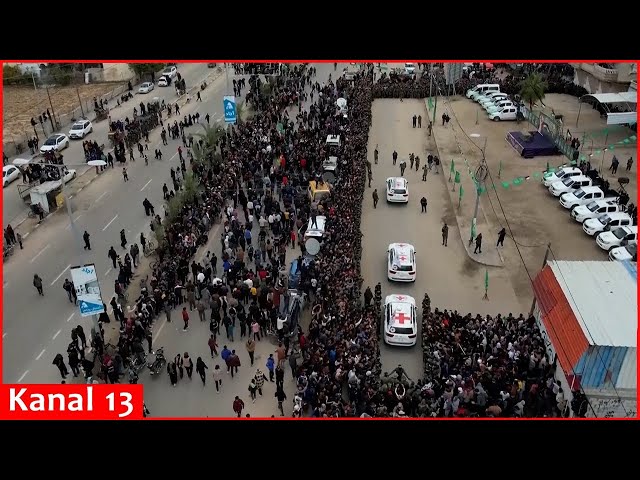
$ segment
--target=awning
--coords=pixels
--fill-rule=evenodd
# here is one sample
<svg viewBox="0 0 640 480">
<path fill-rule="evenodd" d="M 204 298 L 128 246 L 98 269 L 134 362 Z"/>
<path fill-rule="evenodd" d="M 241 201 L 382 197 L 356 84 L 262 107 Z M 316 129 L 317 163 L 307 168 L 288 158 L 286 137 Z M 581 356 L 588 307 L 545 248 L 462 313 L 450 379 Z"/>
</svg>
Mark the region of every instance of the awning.
<svg viewBox="0 0 640 480">
<path fill-rule="evenodd" d="M 633 124 L 637 122 L 637 91 L 626 91 L 628 92 L 596 94 L 589 94 L 581 96 L 579 102 L 579 110 L 576 125 L 578 124 L 581 108 L 583 102 L 593 104 L 597 103 L 601 105 L 603 112 L 606 116 L 608 125 L 619 124 Z M 616 107 L 612 113 L 610 106 L 615 104 L 624 104 L 624 107 Z"/>
<path fill-rule="evenodd" d="M 637 103 L 637 92 L 633 91 L 628 91 L 626 92 L 615 93 L 593 94 L 588 94 L 581 97 L 579 101 L 587 101 L 590 99 L 592 99 L 599 103 L 605 104 L 620 103 Z"/>
</svg>

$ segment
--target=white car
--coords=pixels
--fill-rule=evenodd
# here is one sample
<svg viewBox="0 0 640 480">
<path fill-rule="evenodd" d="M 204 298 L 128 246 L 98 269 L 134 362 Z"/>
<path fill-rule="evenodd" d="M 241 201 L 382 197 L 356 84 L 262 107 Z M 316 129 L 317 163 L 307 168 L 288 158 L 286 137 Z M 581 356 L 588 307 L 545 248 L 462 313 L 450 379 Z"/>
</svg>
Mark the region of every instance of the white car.
<svg viewBox="0 0 640 480">
<path fill-rule="evenodd" d="M 621 227 L 614 229 L 611 231 L 606 231 L 599 234 L 596 238 L 597 245 L 604 250 L 609 251 L 616 247 L 623 246 L 633 243 L 637 243 L 637 226 L 628 226 L 626 227 Z"/>
<path fill-rule="evenodd" d="M 589 219 L 596 218 L 601 215 L 604 214 L 617 212 L 621 210 L 621 206 L 617 203 L 603 200 L 590 201 L 587 205 L 581 205 L 573 209 L 570 214 L 573 219 L 581 223 Z"/>
<path fill-rule="evenodd" d="M 548 172 L 543 175 L 543 185 L 546 187 L 552 186 L 551 185 L 556 182 L 561 181 L 568 177 L 583 175 L 582 171 L 576 167 L 565 167 L 556 172 Z"/>
<path fill-rule="evenodd" d="M 516 106 L 512 101 L 508 100 L 501 100 L 497 102 L 489 105 L 487 105 L 483 108 L 490 114 L 494 113 L 500 110 L 505 107 L 513 107 L 515 108 Z"/>
<path fill-rule="evenodd" d="M 414 63 L 405 63 L 404 70 L 407 75 L 411 75 L 415 74 L 415 72 L 416 68 Z"/>
<path fill-rule="evenodd" d="M 64 176 L 63 175 L 64 182 L 65 184 L 76 178 L 77 174 L 76 170 L 72 169 L 65 169 Z"/>
<path fill-rule="evenodd" d="M 388 279 L 392 281 L 405 282 L 415 282 L 416 278 L 416 253 L 413 245 L 405 243 L 393 243 L 388 246 L 387 254 L 388 258 Z"/>
<path fill-rule="evenodd" d="M 386 344 L 390 345 L 411 347 L 415 345 L 417 341 L 417 332 L 416 309 L 415 299 L 407 295 L 389 295 L 385 298 L 384 321 L 384 340 Z"/>
<path fill-rule="evenodd" d="M 161 73 L 162 76 L 167 76 L 172 79 L 177 76 L 177 68 L 174 66 L 169 66 L 164 69 Z"/>
<path fill-rule="evenodd" d="M 409 199 L 408 181 L 403 177 L 389 177 L 386 181 L 386 194 L 387 202 L 400 203 L 408 203 Z"/>
<path fill-rule="evenodd" d="M 170 82 L 170 77 L 164 76 L 164 75 L 159 78 L 158 83 L 157 83 L 159 87 L 165 87 L 169 86 Z"/>
<path fill-rule="evenodd" d="M 40 148 L 40 152 L 43 154 L 49 151 L 61 151 L 69 146 L 69 139 L 66 135 L 62 134 L 53 134 L 48 138 Z"/>
<path fill-rule="evenodd" d="M 146 82 L 142 83 L 138 90 L 138 93 L 143 94 L 145 94 L 151 92 L 154 88 L 154 84 L 150 82 Z"/>
<path fill-rule="evenodd" d="M 486 105 L 501 100 L 508 99 L 508 95 L 503 92 L 498 92 L 492 91 L 480 96 L 475 99 L 480 105 Z"/>
<path fill-rule="evenodd" d="M 93 131 L 92 123 L 87 120 L 80 120 L 73 124 L 69 132 L 69 138 L 74 139 L 81 139 Z"/>
<path fill-rule="evenodd" d="M 609 259 L 612 261 L 628 261 L 637 262 L 637 243 L 632 243 L 625 246 L 617 247 L 610 250 L 609 255 Z"/>
<path fill-rule="evenodd" d="M 631 226 L 633 223 L 633 219 L 626 212 L 615 212 L 617 213 L 603 214 L 596 218 L 588 219 L 583 223 L 583 231 L 588 235 L 593 236 L 601 232 L 608 231 L 618 227 Z"/>
<path fill-rule="evenodd" d="M 572 192 L 577 190 L 585 186 L 590 186 L 591 182 L 589 178 L 581 175 L 582 176 L 569 177 L 565 178 L 561 181 L 556 182 L 552 184 L 549 188 L 549 192 L 554 196 L 559 197 L 565 193 Z"/>
<path fill-rule="evenodd" d="M 20 177 L 21 173 L 17 167 L 13 165 L 4 165 L 3 168 L 3 188 L 7 186 L 14 181 Z"/>
</svg>

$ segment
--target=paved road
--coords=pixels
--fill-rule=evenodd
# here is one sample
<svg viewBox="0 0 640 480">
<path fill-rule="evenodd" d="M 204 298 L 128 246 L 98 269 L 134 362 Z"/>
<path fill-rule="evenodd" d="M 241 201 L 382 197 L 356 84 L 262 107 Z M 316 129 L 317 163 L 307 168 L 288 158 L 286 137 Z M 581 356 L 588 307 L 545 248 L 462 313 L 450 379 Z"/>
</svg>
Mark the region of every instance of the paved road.
<svg viewBox="0 0 640 480">
<path fill-rule="evenodd" d="M 111 244 L 120 252 L 118 232 L 125 227 L 129 242 L 136 240 L 142 230 L 148 238 L 148 221 L 141 204 L 146 195 L 160 212 L 162 207 L 161 184 L 170 180 L 167 158 L 174 167 L 178 164 L 176 151 L 179 141 L 169 141 L 169 146 L 164 148 L 164 161 L 150 160 L 148 168 L 140 160 L 129 166 L 130 180 L 126 185 L 118 171 L 98 180 L 82 191 L 77 201 L 80 229 L 86 228 L 92 235 L 92 253 L 86 253 L 75 245 L 64 216 L 60 215 L 47 226 L 36 232 L 18 261 L 16 255 L 10 259 L 5 268 L 5 307 L 3 373 L 5 383 L 18 381 L 42 383 L 58 380 L 58 372 L 51 362 L 57 352 L 65 352 L 71 327 L 81 322 L 87 333 L 91 326 L 91 319 L 81 319 L 67 299 L 62 287 L 68 265 L 91 261 L 96 263 L 104 299 L 108 302 L 112 295 L 115 276 L 106 253 Z M 146 372 L 140 379 L 145 385 L 145 397 L 153 416 L 233 416 L 231 405 L 235 395 L 241 395 L 248 407 L 247 412 L 255 416 L 278 415 L 274 384 L 266 384 L 265 397 L 253 405 L 248 398 L 247 385 L 256 371 L 247 367 L 249 360 L 243 343 L 237 338 L 228 345 L 238 350 L 243 365 L 238 378 L 225 381 L 223 392 L 217 396 L 209 375 L 205 388 L 197 377 L 187 386 L 183 380 L 172 390 L 167 375 L 152 379 Z M 218 361 L 210 358 L 207 344 L 208 324 L 198 322 L 196 313 L 188 332 L 184 333 L 177 323 L 167 323 L 162 317 L 154 326 L 154 347 L 164 346 L 168 357 L 188 351 L 194 359 L 201 355 L 209 367 L 209 374 Z M 225 86 L 224 74 L 207 90 L 202 103 L 193 103 L 181 109 L 184 114 L 197 110 L 212 115 L 212 122 L 222 117 L 222 97 Z M 276 346 L 263 340 L 258 346 L 256 353 L 257 366 L 266 372 L 265 360 Z M 221 256 L 219 237 L 220 226 L 216 225 L 210 233 L 210 242 L 199 254 L 198 258 L 208 249 Z M 30 282 L 35 271 L 44 278 L 45 298 L 38 297 Z M 289 397 L 285 413 L 290 414 L 294 386 L 288 369 L 285 379 L 286 392 Z M 325 81 L 330 73 L 334 75 L 333 64 L 317 64 L 319 83 Z M 151 138 L 151 152 L 160 141 L 157 131 Z M 296 250 L 288 250 L 289 260 L 298 254 Z M 185 389 L 198 393 L 185 395 Z M 178 312 L 173 312 L 173 318 L 178 319 Z M 223 345 L 224 333 L 218 342 Z M 24 311 L 29 315 L 19 316 Z"/>
<path fill-rule="evenodd" d="M 447 190 L 451 188 L 447 175 L 429 173 L 426 183 L 421 181 L 422 172 L 410 171 L 409 154 L 413 152 L 421 158 L 421 167 L 425 162 L 429 150 L 433 151 L 432 139 L 427 135 L 427 129 L 412 128 L 411 116 L 422 115 L 424 128 L 426 115 L 424 102 L 419 100 L 374 100 L 372 125 L 369 138 L 368 156 L 373 168 L 372 187 L 366 189 L 363 210 L 362 231 L 364 235 L 363 240 L 362 274 L 364 278 L 363 290 L 368 285 L 373 289 L 376 283 L 382 282 L 382 297 L 394 293 L 409 294 L 416 299 L 419 320 L 422 314 L 421 303 L 426 291 L 432 299 L 432 307 L 455 309 L 464 313 L 504 313 L 521 311 L 520 302 L 516 299 L 505 269 L 489 269 L 490 280 L 489 301 L 483 300 L 485 269 L 467 258 L 456 223 Z M 389 243 L 404 242 L 414 244 L 417 254 L 417 274 L 415 283 L 389 282 L 386 277 L 386 251 Z M 422 348 L 419 340 L 417 345 L 411 348 L 391 347 L 381 343 L 382 371 L 390 371 L 401 363 L 412 379 L 422 378 Z M 385 200 L 385 182 L 388 177 L 400 175 L 399 162 L 403 157 L 408 161 L 405 176 L 409 181 L 409 204 L 387 204 Z M 441 231 L 443 220 L 449 225 L 448 247 L 442 246 Z M 378 191 L 380 202 L 374 211 L 371 195 L 375 187 Z M 427 213 L 421 213 L 420 200 L 425 195 L 428 201 Z M 375 166 L 373 152 L 377 143 L 379 151 L 379 164 Z M 396 167 L 392 163 L 392 153 L 395 149 L 400 156 Z M 417 339 L 422 338 L 420 325 Z"/>
<path fill-rule="evenodd" d="M 116 275 L 107 256 L 108 249 L 113 244 L 120 253 L 119 231 L 125 228 L 129 242 L 138 242 L 141 231 L 150 239 L 149 222 L 141 203 L 146 196 L 162 215 L 162 186 L 166 181 L 170 185 L 169 165 L 178 166 L 177 148 L 181 141 L 169 141 L 169 145 L 162 148 L 164 156 L 162 161 L 153 160 L 153 150 L 161 146 L 158 128 L 150 137 L 149 166 L 140 160 L 127 164 L 130 181 L 125 184 L 118 168 L 99 177 L 72 200 L 76 224 L 80 234 L 86 229 L 91 234 L 92 252 L 84 251 L 72 233 L 66 215 L 58 214 L 48 219 L 46 223 L 30 235 L 23 251 L 19 251 L 4 264 L 3 375 L 4 382 L 50 382 L 53 367 L 51 361 L 57 352 L 65 352 L 71 327 L 80 322 L 88 333 L 91 325 L 91 318 L 81 319 L 75 307 L 69 303 L 61 284 L 68 275 L 69 266 L 92 262 L 96 264 L 104 300 L 108 303 L 112 295 Z M 202 123 L 204 113 L 210 113 L 212 122 L 222 118 L 222 97 L 225 93 L 225 76 L 221 75 L 204 93 L 202 102 L 192 102 L 181 109 L 181 115 L 200 111 Z M 195 84 L 207 73 L 206 64 L 192 64 L 179 67 L 189 84 Z M 45 298 L 39 297 L 32 284 L 33 273 L 38 273 L 44 280 Z M 197 132 L 197 127 L 191 127 L 190 131 Z"/>
<path fill-rule="evenodd" d="M 117 107 L 114 99 L 110 114 L 113 120 L 127 117 L 132 118 L 134 107 L 138 108 L 141 101 L 148 102 L 155 97 L 163 99 L 168 103 L 173 103 L 177 97 L 174 86 L 163 88 L 157 87 L 148 94 L 135 94 L 133 99 Z M 14 225 L 26 217 L 28 210 L 25 203 L 20 197 L 17 189 L 20 180 L 14 182 L 3 190 L 3 228 L 10 223 Z M 192 63 L 178 65 L 180 73 L 185 77 L 188 89 L 198 84 L 212 71 L 204 64 Z M 82 140 L 71 140 L 70 147 L 63 151 L 65 163 L 74 164 L 84 164 L 84 158 L 82 146 Z M 94 130 L 86 139 L 109 145 L 108 136 L 108 125 L 107 120 L 93 123 Z M 81 174 L 92 167 L 73 167 Z M 17 157 L 26 158 L 24 153 Z M 68 128 L 61 133 L 68 134 Z M 11 157 L 11 161 L 16 157 Z"/>
</svg>

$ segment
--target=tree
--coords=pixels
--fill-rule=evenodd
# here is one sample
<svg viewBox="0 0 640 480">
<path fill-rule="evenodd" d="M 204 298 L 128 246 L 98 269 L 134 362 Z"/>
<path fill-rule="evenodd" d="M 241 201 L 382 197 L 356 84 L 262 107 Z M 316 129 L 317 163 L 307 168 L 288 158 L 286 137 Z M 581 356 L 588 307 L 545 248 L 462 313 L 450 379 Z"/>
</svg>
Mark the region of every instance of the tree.
<svg viewBox="0 0 640 480">
<path fill-rule="evenodd" d="M 195 162 L 200 164 L 207 160 L 210 161 L 218 161 L 222 158 L 216 154 L 218 140 L 224 135 L 224 128 L 217 125 L 202 125 L 203 129 L 203 133 L 196 133 L 195 136 L 202 140 L 202 147 L 200 146 L 200 142 L 195 142 L 193 150 L 194 158 Z"/>
<path fill-rule="evenodd" d="M 161 70 L 165 67 L 165 63 L 128 63 L 129 67 L 133 70 L 136 75 L 142 79 L 148 75 L 150 79 L 152 73 L 155 73 Z"/>
<path fill-rule="evenodd" d="M 523 101 L 527 102 L 531 111 L 535 103 L 539 101 L 542 102 L 545 96 L 545 91 L 547 90 L 548 86 L 547 82 L 537 73 L 532 73 L 520 83 L 520 95 Z"/>
<path fill-rule="evenodd" d="M 7 85 L 18 85 L 25 84 L 31 81 L 31 75 L 26 74 L 21 70 L 19 66 L 15 65 L 6 65 L 6 63 L 3 67 L 3 83 Z"/>
</svg>

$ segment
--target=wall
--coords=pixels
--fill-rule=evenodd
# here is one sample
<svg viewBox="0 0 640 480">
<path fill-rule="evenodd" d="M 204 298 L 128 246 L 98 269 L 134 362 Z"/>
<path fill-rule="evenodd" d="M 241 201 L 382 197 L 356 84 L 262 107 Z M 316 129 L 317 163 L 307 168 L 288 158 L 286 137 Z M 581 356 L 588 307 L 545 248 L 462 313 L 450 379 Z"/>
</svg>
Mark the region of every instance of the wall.
<svg viewBox="0 0 640 480">
<path fill-rule="evenodd" d="M 637 400 L 635 396 L 635 391 L 623 390 L 614 391 L 606 390 L 597 390 L 585 389 L 585 392 L 594 411 L 589 410 L 586 417 L 593 418 L 635 418 L 637 415 Z"/>
<path fill-rule="evenodd" d="M 102 81 L 107 82 L 118 82 L 127 81 L 134 78 L 136 76 L 127 63 L 105 63 L 102 74 Z"/>
</svg>

